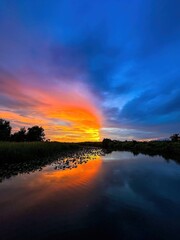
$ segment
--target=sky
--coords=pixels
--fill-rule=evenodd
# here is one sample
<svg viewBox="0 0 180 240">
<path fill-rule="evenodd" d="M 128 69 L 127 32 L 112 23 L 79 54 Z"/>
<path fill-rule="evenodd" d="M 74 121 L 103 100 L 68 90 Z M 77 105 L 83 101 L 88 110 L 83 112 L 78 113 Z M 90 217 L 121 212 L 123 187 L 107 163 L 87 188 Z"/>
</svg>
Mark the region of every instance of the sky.
<svg viewBox="0 0 180 240">
<path fill-rule="evenodd" d="M 10 120 L 14 132 L 22 127 L 41 126 L 45 129 L 46 137 L 54 141 L 76 142 L 83 141 L 96 141 L 106 138 L 122 140 L 146 140 L 167 138 L 174 133 L 179 133 L 180 127 L 180 0 L 172 0 L 70 0 L 0 0 L 0 118 Z"/>
</svg>

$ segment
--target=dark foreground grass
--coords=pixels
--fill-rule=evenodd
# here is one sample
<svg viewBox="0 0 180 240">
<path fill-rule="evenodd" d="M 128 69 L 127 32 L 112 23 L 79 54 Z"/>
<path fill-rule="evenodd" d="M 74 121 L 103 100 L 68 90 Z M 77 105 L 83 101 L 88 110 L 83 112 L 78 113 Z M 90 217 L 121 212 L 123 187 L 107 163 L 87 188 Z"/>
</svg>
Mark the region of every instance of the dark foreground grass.
<svg viewBox="0 0 180 240">
<path fill-rule="evenodd" d="M 40 170 L 47 165 L 55 161 L 60 156 L 66 156 L 75 152 L 83 148 L 78 145 L 79 144 L 71 143 L 46 142 L 26 142 L 22 143 L 8 142 L 0 142 L 0 182 L 7 178 L 20 174 L 25 173 L 29 173 L 35 171 Z"/>
<path fill-rule="evenodd" d="M 78 144 L 74 143 L 69 143 L 49 142 L 25 142 L 21 143 L 9 142 L 0 142 L 0 164 L 5 163 L 12 162 L 26 162 L 28 161 L 51 157 L 58 154 L 65 152 L 77 150 L 81 147 Z"/>
</svg>

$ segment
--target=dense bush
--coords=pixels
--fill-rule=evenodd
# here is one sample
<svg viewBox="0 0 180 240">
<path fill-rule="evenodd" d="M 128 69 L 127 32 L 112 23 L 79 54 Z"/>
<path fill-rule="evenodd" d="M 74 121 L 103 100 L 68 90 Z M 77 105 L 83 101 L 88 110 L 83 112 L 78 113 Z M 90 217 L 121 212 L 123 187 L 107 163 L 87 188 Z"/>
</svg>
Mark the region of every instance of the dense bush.
<svg viewBox="0 0 180 240">
<path fill-rule="evenodd" d="M 44 130 L 42 127 L 36 126 L 31 127 L 26 130 L 25 128 L 21 128 L 19 131 L 12 134 L 11 133 L 12 127 L 10 126 L 10 122 L 3 119 L 0 119 L 0 141 L 5 141 L 22 142 L 26 142 L 24 141 L 30 142 L 34 142 L 41 141 L 41 142 L 45 140 L 45 135 Z"/>
</svg>

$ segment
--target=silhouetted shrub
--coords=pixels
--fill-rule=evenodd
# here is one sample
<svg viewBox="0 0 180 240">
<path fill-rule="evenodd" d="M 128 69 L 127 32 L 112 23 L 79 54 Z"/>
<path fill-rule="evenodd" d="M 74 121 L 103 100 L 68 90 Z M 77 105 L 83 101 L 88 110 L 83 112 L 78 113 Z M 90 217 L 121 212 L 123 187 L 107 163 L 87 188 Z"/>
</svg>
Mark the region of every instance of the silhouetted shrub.
<svg viewBox="0 0 180 240">
<path fill-rule="evenodd" d="M 25 128 L 21 128 L 18 132 L 15 132 L 15 133 L 11 135 L 11 141 L 18 142 L 22 142 L 26 141 L 27 138 L 26 133 L 26 129 Z"/>
<path fill-rule="evenodd" d="M 178 134 L 173 134 L 171 137 L 170 135 L 170 139 L 174 142 L 176 142 L 180 140 L 180 135 Z"/>
<path fill-rule="evenodd" d="M 10 140 L 11 130 L 12 129 L 10 125 L 10 122 L 3 119 L 0 119 L 0 141 L 8 141 Z"/>
<path fill-rule="evenodd" d="M 34 127 L 28 128 L 28 130 L 26 136 L 27 141 L 31 142 L 36 141 L 43 141 L 45 140 L 45 136 L 44 129 L 42 127 L 36 126 L 32 126 Z"/>
<path fill-rule="evenodd" d="M 111 148 L 113 145 L 113 141 L 110 139 L 106 138 L 104 139 L 103 139 L 102 143 L 102 147 L 105 148 Z"/>
</svg>

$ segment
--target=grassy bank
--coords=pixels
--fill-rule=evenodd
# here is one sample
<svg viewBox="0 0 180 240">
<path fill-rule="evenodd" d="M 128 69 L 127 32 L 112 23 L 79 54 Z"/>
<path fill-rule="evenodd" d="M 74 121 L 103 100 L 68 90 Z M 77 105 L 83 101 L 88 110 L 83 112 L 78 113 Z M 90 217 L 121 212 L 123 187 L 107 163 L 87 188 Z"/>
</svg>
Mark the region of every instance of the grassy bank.
<svg viewBox="0 0 180 240">
<path fill-rule="evenodd" d="M 137 155 L 141 153 L 152 156 L 158 155 L 162 156 L 167 160 L 171 159 L 176 161 L 176 162 L 180 163 L 180 142 L 165 142 L 161 141 L 153 142 L 147 142 L 125 141 L 124 142 L 107 139 L 102 142 L 69 143 L 47 142 L 26 142 L 22 143 L 4 142 L 0 142 L 0 182 L 4 179 L 16 175 L 20 173 L 28 173 L 34 171 L 39 170 L 43 167 L 57 160 L 58 157 L 63 158 L 71 157 L 74 153 L 78 158 L 80 150 L 84 154 L 91 153 L 91 149 L 95 148 L 96 149 L 103 148 L 104 152 L 119 151 L 130 151 Z"/>
<path fill-rule="evenodd" d="M 125 142 L 117 141 L 107 140 L 102 142 L 102 147 L 108 151 L 112 151 L 116 150 L 123 151 L 130 151 L 134 153 L 135 155 L 140 153 L 145 154 L 152 156 L 158 155 L 162 156 L 166 159 L 172 159 L 177 161 L 180 162 L 180 142 L 162 141 L 141 142 L 133 141 L 123 141 Z"/>
<path fill-rule="evenodd" d="M 68 143 L 48 142 L 23 142 L 19 143 L 11 142 L 0 142 L 0 164 L 2 163 L 15 162 L 20 162 L 25 161 L 36 160 L 44 158 L 53 157 L 51 156 L 56 155 L 64 152 L 77 150 L 81 147 L 77 144 L 73 143 Z"/>
<path fill-rule="evenodd" d="M 13 163 L 33 161 L 39 161 L 45 158 L 51 158 L 60 154 L 66 153 L 84 148 L 98 147 L 99 148 L 101 147 L 107 151 L 112 151 L 116 150 L 123 151 L 130 151 L 136 154 L 142 153 L 147 154 L 152 156 L 156 155 L 160 155 L 167 159 L 172 159 L 176 160 L 180 162 L 180 142 L 162 141 L 147 142 L 127 141 L 122 142 L 120 141 L 114 141 L 106 138 L 103 142 L 96 142 L 74 143 L 70 143 L 48 142 L 24 142 L 19 143 L 11 142 L 0 142 L 0 164 L 9 163 Z"/>
</svg>

